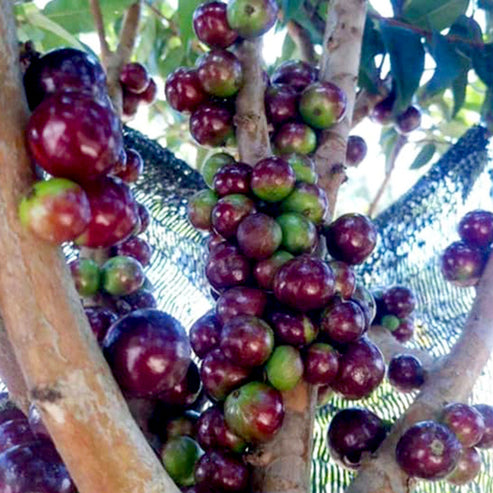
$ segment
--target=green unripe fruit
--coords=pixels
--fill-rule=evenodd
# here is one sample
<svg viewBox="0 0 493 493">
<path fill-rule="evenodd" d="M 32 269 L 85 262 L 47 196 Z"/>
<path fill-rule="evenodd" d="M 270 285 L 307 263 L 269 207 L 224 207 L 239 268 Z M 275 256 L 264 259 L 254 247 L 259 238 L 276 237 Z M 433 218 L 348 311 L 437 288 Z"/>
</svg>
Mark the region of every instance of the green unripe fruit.
<svg viewBox="0 0 493 493">
<path fill-rule="evenodd" d="M 316 242 L 317 238 L 317 234 L 315 226 L 309 219 L 298 213 L 289 212 L 281 215 L 276 219 L 282 230 L 282 247 L 289 252 L 295 255 L 308 252 L 312 249 Z"/>
<path fill-rule="evenodd" d="M 170 439 L 166 442 L 163 447 L 160 454 L 164 467 L 172 479 L 180 486 L 190 486 L 195 484 L 194 472 L 196 463 L 203 453 L 202 450 L 195 440 L 187 436 L 181 436 Z"/>
<path fill-rule="evenodd" d="M 142 266 L 137 260 L 132 257 L 122 256 L 116 256 L 106 261 L 102 268 L 102 288 L 108 293 L 114 296 L 123 296 L 131 294 L 141 288 L 145 279 L 145 275 Z"/>
<path fill-rule="evenodd" d="M 281 391 L 287 391 L 292 389 L 297 385 L 303 374 L 303 363 L 299 351 L 293 347 L 285 345 L 276 347 L 270 358 L 267 362 L 265 367 L 268 380 L 275 388 Z"/>
<path fill-rule="evenodd" d="M 205 182 L 209 188 L 213 189 L 213 180 L 216 173 L 220 168 L 227 164 L 231 164 L 236 162 L 233 156 L 227 153 L 222 152 L 220 153 L 216 153 L 209 157 L 202 165 L 201 170 L 202 175 Z"/>
<path fill-rule="evenodd" d="M 259 37 L 274 26 L 279 10 L 277 5 L 276 0 L 229 0 L 227 8 L 227 20 L 230 27 L 237 32 L 241 37 L 249 39 Z"/>
<path fill-rule="evenodd" d="M 74 280 L 75 286 L 80 296 L 87 297 L 95 295 L 99 289 L 101 281 L 101 272 L 97 263 L 90 259 L 82 258 L 69 264 L 72 276 Z"/>
</svg>

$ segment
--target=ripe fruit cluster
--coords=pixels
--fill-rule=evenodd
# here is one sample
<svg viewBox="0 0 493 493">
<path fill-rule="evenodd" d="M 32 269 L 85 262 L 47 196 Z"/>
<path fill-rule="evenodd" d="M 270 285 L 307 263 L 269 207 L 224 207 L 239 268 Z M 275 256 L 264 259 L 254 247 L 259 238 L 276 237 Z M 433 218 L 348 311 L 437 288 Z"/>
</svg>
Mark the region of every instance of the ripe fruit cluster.
<svg viewBox="0 0 493 493">
<path fill-rule="evenodd" d="M 446 248 L 441 258 L 441 269 L 442 273 L 446 279 L 455 285 L 461 287 L 468 287 L 477 285 L 483 272 L 484 268 L 489 257 L 491 246 L 493 243 L 493 213 L 483 210 L 475 210 L 466 214 L 461 220 L 458 227 L 458 232 L 461 239 L 453 243 Z"/>
<path fill-rule="evenodd" d="M 374 108 L 371 114 L 372 120 L 382 125 L 386 125 L 393 124 L 396 130 L 401 134 L 406 135 L 420 127 L 421 123 L 421 111 L 417 106 L 411 105 L 401 113 L 397 115 L 394 114 L 394 105 L 397 97 L 393 91 L 389 96 L 377 104 Z"/>
<path fill-rule="evenodd" d="M 140 104 L 149 105 L 155 101 L 157 94 L 157 85 L 153 78 L 149 76 L 146 68 L 139 63 L 132 62 L 123 66 L 119 79 L 122 88 L 123 108 L 123 117 L 129 119 L 134 117 Z"/>
</svg>

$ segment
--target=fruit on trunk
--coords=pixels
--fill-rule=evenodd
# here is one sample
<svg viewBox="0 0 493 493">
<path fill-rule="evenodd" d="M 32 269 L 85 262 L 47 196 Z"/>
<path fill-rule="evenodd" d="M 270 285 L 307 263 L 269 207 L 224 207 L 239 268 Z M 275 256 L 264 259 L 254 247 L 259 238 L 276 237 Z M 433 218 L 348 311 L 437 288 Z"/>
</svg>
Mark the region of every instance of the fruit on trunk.
<svg viewBox="0 0 493 493">
<path fill-rule="evenodd" d="M 144 204 L 138 203 L 137 204 L 137 210 L 140 226 L 140 227 L 136 233 L 137 234 L 141 234 L 146 231 L 150 223 L 151 218 L 149 212 L 147 208 Z"/>
<path fill-rule="evenodd" d="M 29 408 L 28 416 L 28 420 L 30 428 L 35 435 L 39 438 L 51 439 L 48 431 L 42 420 L 41 414 L 35 404 L 31 404 Z"/>
<path fill-rule="evenodd" d="M 214 147 L 225 146 L 234 135 L 233 116 L 229 109 L 216 103 L 205 103 L 200 106 L 192 113 L 189 124 L 190 132 L 192 136 L 200 145 Z"/>
<path fill-rule="evenodd" d="M 416 299 L 413 292 L 409 288 L 402 286 L 393 286 L 385 291 L 383 295 L 383 302 L 387 312 L 394 315 L 399 318 L 404 318 L 410 315 L 414 310 L 416 306 Z"/>
<path fill-rule="evenodd" d="M 303 215 L 293 212 L 287 212 L 275 218 L 282 231 L 282 240 L 281 244 L 284 249 L 295 255 L 303 253 L 311 252 L 317 241 L 317 232 L 313 223 Z"/>
<path fill-rule="evenodd" d="M 278 131 L 274 139 L 274 143 L 277 151 L 280 154 L 286 154 L 295 153 L 303 155 L 309 154 L 315 151 L 317 144 L 317 138 L 315 133 L 312 128 L 305 124 L 289 122 L 283 125 Z"/>
<path fill-rule="evenodd" d="M 395 94 L 392 94 L 375 105 L 371 114 L 371 119 L 377 123 L 382 125 L 386 125 L 391 123 L 393 118 L 393 108 L 396 98 Z"/>
<path fill-rule="evenodd" d="M 318 74 L 318 70 L 309 64 L 300 60 L 289 60 L 280 64 L 273 73 L 271 79 L 273 84 L 285 84 L 294 88 L 297 92 L 301 92 L 303 90 L 310 84 L 316 81 Z"/>
<path fill-rule="evenodd" d="M 105 307 L 99 306 L 91 306 L 89 307 L 84 307 L 84 311 L 87 317 L 92 330 L 98 341 L 101 344 L 110 326 L 117 321 L 118 317 L 115 312 Z"/>
<path fill-rule="evenodd" d="M 121 255 L 134 258 L 144 267 L 148 266 L 150 263 L 152 255 L 152 249 L 149 243 L 145 240 L 141 238 L 135 236 L 131 237 L 120 244 L 115 248 L 115 252 L 117 255 Z"/>
<path fill-rule="evenodd" d="M 221 243 L 211 250 L 206 266 L 206 275 L 208 280 L 215 289 L 220 289 L 227 288 L 244 284 L 250 276 L 250 264 L 248 258 L 240 253 L 237 247 L 227 243 Z"/>
<path fill-rule="evenodd" d="M 448 246 L 443 253 L 441 260 L 441 270 L 446 280 L 459 287 L 469 287 L 474 286 L 478 283 L 484 269 L 485 261 L 483 254 L 479 248 L 467 244 L 461 241 L 457 241 Z"/>
<path fill-rule="evenodd" d="M 433 421 L 422 421 L 413 425 L 402 435 L 396 447 L 396 459 L 398 464 L 409 476 L 424 479 L 435 480 L 444 478 L 453 471 L 459 460 L 462 446 L 451 430 L 445 426 Z"/>
<path fill-rule="evenodd" d="M 254 194 L 261 199 L 267 202 L 277 202 L 282 200 L 290 194 L 294 187 L 296 178 L 294 171 L 288 163 L 279 157 L 269 157 L 260 161 L 254 166 L 251 178 L 251 187 Z"/>
<path fill-rule="evenodd" d="M 196 464 L 203 452 L 195 440 L 187 436 L 181 436 L 169 439 L 164 445 L 160 453 L 160 457 L 163 463 L 165 469 L 173 480 L 180 486 L 189 486 L 195 484 L 194 472 Z"/>
<path fill-rule="evenodd" d="M 469 448 L 475 446 L 482 439 L 485 432 L 485 422 L 480 412 L 475 408 L 462 403 L 451 403 L 444 407 L 441 417 L 441 421 L 453 432 L 464 447 Z"/>
<path fill-rule="evenodd" d="M 261 290 L 243 286 L 239 286 L 226 291 L 218 298 L 216 305 L 216 315 L 221 324 L 226 324 L 239 315 L 248 315 L 258 317 L 262 317 L 267 301 L 266 294 Z"/>
<path fill-rule="evenodd" d="M 484 404 L 478 404 L 473 406 L 476 410 L 480 412 L 485 424 L 485 428 L 484 433 L 480 441 L 475 445 L 479 448 L 488 449 L 493 447 L 493 406 L 488 405 Z"/>
<path fill-rule="evenodd" d="M 418 128 L 421 124 L 421 111 L 415 106 L 409 106 L 405 111 L 396 117 L 396 124 L 395 126 L 398 132 L 405 135 L 409 133 Z"/>
<path fill-rule="evenodd" d="M 69 263 L 69 267 L 77 290 L 80 296 L 86 297 L 95 295 L 99 289 L 101 281 L 101 272 L 97 263 L 90 259 L 80 258 Z"/>
<path fill-rule="evenodd" d="M 193 27 L 198 39 L 212 48 L 220 48 L 224 49 L 232 45 L 238 39 L 238 33 L 231 28 L 227 20 L 227 5 L 219 1 L 213 1 L 201 4 L 194 12 L 193 17 Z"/>
<path fill-rule="evenodd" d="M 282 397 L 280 392 L 266 384 L 259 382 L 249 382 L 233 392 L 227 397 L 224 408 L 225 418 L 227 425 L 236 433 L 250 443 L 263 443 L 272 439 L 281 428 L 284 417 L 284 407 Z"/>
<path fill-rule="evenodd" d="M 238 92 L 242 85 L 243 81 L 243 73 L 241 64 L 237 57 L 231 52 L 224 50 L 214 50 L 203 55 L 198 59 L 196 64 L 198 77 L 202 86 L 207 93 L 217 97 L 224 98 L 234 96 Z"/>
<path fill-rule="evenodd" d="M 401 320 L 399 325 L 397 329 L 391 332 L 392 334 L 399 342 L 404 343 L 409 341 L 413 337 L 415 329 L 415 323 L 413 317 L 408 317 L 402 320 Z"/>
<path fill-rule="evenodd" d="M 189 199 L 188 206 L 188 217 L 191 223 L 195 228 L 208 231 L 212 226 L 212 211 L 218 200 L 218 198 L 215 192 L 211 190 L 204 189 L 197 192 Z"/>
<path fill-rule="evenodd" d="M 363 311 L 366 319 L 367 329 L 371 325 L 376 315 L 376 303 L 374 298 L 371 292 L 364 286 L 360 283 L 356 283 L 354 291 L 352 295 L 351 300 L 359 304 Z"/>
<path fill-rule="evenodd" d="M 446 477 L 446 481 L 451 484 L 459 486 L 471 482 L 480 472 L 482 463 L 480 455 L 476 449 L 472 448 L 463 448 L 456 466 L 452 473 Z"/>
<path fill-rule="evenodd" d="M 237 231 L 237 241 L 241 251 L 248 257 L 258 260 L 266 259 L 274 254 L 281 244 L 283 235 L 281 227 L 272 217 L 262 213 L 257 213 L 244 218 L 239 225 Z"/>
<path fill-rule="evenodd" d="M 200 377 L 199 370 L 196 364 L 192 361 L 190 364 L 185 377 L 170 389 L 166 390 L 159 395 L 159 399 L 169 404 L 180 406 L 191 406 L 198 398 L 202 387 Z"/>
<path fill-rule="evenodd" d="M 216 153 L 211 156 L 206 160 L 202 166 L 201 171 L 204 180 L 206 184 L 209 188 L 213 188 L 213 182 L 215 175 L 220 168 L 227 164 L 232 164 L 236 162 L 233 156 L 224 152 Z"/>
<path fill-rule="evenodd" d="M 143 93 L 147 88 L 150 82 L 150 78 L 146 68 L 142 64 L 135 62 L 127 63 L 122 67 L 119 77 L 120 82 L 127 90 L 136 94 Z"/>
<path fill-rule="evenodd" d="M 269 316 L 273 327 L 276 338 L 282 343 L 288 344 L 297 347 L 302 347 L 314 341 L 318 334 L 318 328 L 306 314 L 286 311 L 276 311 Z"/>
<path fill-rule="evenodd" d="M 259 287 L 270 292 L 273 288 L 273 280 L 278 269 L 288 261 L 294 258 L 292 254 L 283 250 L 279 250 L 270 257 L 264 260 L 259 261 L 255 266 L 253 272 L 256 281 Z"/>
<path fill-rule="evenodd" d="M 201 317 L 194 323 L 190 329 L 189 336 L 191 345 L 196 355 L 200 358 L 204 358 L 210 351 L 218 346 L 221 328 L 220 324 L 214 312 L 211 311 Z"/>
<path fill-rule="evenodd" d="M 288 391 L 295 387 L 302 377 L 304 368 L 302 359 L 299 351 L 292 346 L 282 345 L 275 348 L 265 366 L 266 375 L 268 380 L 273 387 L 280 391 Z"/>
<path fill-rule="evenodd" d="M 179 416 L 172 417 L 167 421 L 164 428 L 165 434 L 165 440 L 176 437 L 183 436 L 188 436 L 196 440 L 198 422 L 199 416 L 197 412 L 190 410 L 185 411 L 180 411 Z M 155 419 L 159 411 L 151 417 L 151 420 Z M 156 430 L 153 423 L 152 431 Z M 167 408 L 170 409 L 166 404 L 162 404 Z"/>
<path fill-rule="evenodd" d="M 16 419 L 4 422 L 0 424 L 0 454 L 15 446 L 24 445 L 37 441 L 37 439 L 30 427 L 28 420 L 24 417 L 23 419 Z"/>
<path fill-rule="evenodd" d="M 170 74 L 166 80 L 165 93 L 168 104 L 176 111 L 190 113 L 195 111 L 200 105 L 206 101 L 208 97 L 201 84 L 196 69 L 180 67 Z"/>
<path fill-rule="evenodd" d="M 51 243 L 58 244 L 76 239 L 87 227 L 91 219 L 91 208 L 86 193 L 79 185 L 69 180 L 61 178 L 54 178 L 49 180 L 35 183 L 27 196 L 23 198 L 19 206 L 19 215 L 21 223 L 34 234 L 40 238 Z"/>
<path fill-rule="evenodd" d="M 462 240 L 471 246 L 482 248 L 488 248 L 493 242 L 493 212 L 482 210 L 473 210 L 475 211 L 468 212 L 461 220 L 458 227 L 459 234 Z"/>
<path fill-rule="evenodd" d="M 288 212 L 296 212 L 303 215 L 317 225 L 321 223 L 327 211 L 328 205 L 328 200 L 325 191 L 320 187 L 314 184 L 310 184 L 301 182 L 303 183 L 298 183 L 292 192 L 281 204 L 281 210 Z"/>
<path fill-rule="evenodd" d="M 287 154 L 281 156 L 294 170 L 297 181 L 303 182 L 311 184 L 315 184 L 318 180 L 318 176 L 315 170 L 315 165 L 313 159 L 308 156 L 300 154 Z"/>
<path fill-rule="evenodd" d="M 323 312 L 320 319 L 320 328 L 321 332 L 328 336 L 331 340 L 340 343 L 346 343 L 354 341 L 360 338 L 366 330 L 366 322 L 364 312 L 356 302 L 350 300 L 344 301 L 339 298 L 335 298 Z"/>
<path fill-rule="evenodd" d="M 142 287 L 145 277 L 141 264 L 135 258 L 124 256 L 117 256 L 111 258 L 104 263 L 101 269 L 101 283 L 103 290 L 114 296 L 121 296 L 130 294 Z"/>
<path fill-rule="evenodd" d="M 298 113 L 298 94 L 295 89 L 285 84 L 274 84 L 266 89 L 265 96 L 265 102 L 266 114 L 268 121 L 275 125 L 278 125 L 287 121 L 295 119 Z"/>
<path fill-rule="evenodd" d="M 119 315 L 125 315 L 135 310 L 149 308 L 156 308 L 157 304 L 156 300 L 151 292 L 145 289 L 140 289 L 130 294 L 122 297 L 115 300 L 115 306 Z"/>
<path fill-rule="evenodd" d="M 419 389 L 425 383 L 425 372 L 419 359 L 409 354 L 398 354 L 391 359 L 388 368 L 388 376 L 389 382 L 401 392 L 410 392 Z"/>
<path fill-rule="evenodd" d="M 132 183 L 136 182 L 141 175 L 143 171 L 144 166 L 144 162 L 141 155 L 135 149 L 129 149 L 126 151 L 127 157 L 126 161 L 125 166 L 112 173 L 126 183 Z"/>
<path fill-rule="evenodd" d="M 252 167 L 244 163 L 232 163 L 225 165 L 218 170 L 213 179 L 213 187 L 219 196 L 223 196 L 231 194 L 248 194 L 250 191 L 250 184 Z"/>
<path fill-rule="evenodd" d="M 348 139 L 346 151 L 346 166 L 357 167 L 365 158 L 367 154 L 368 148 L 366 142 L 362 137 L 354 135 L 350 135 Z"/>
<path fill-rule="evenodd" d="M 356 276 L 353 269 L 347 264 L 341 261 L 330 261 L 329 265 L 333 272 L 335 276 L 335 289 L 336 293 L 340 295 L 344 299 L 349 299 L 353 294 L 355 290 L 356 286 Z"/>
<path fill-rule="evenodd" d="M 385 438 L 386 434 L 386 429 L 384 423 L 377 415 L 366 409 L 362 408 L 350 408 L 339 411 L 333 418 L 330 424 L 328 432 L 328 440 L 329 452 L 333 459 L 345 468 L 356 469 L 361 465 L 361 461 L 363 453 L 372 453 L 376 451 Z"/>
<path fill-rule="evenodd" d="M 304 379 L 308 382 L 314 385 L 328 385 L 332 383 L 338 374 L 339 368 L 339 362 L 340 356 L 338 352 L 328 344 L 322 343 L 315 343 L 308 347 L 304 359 Z"/>
<path fill-rule="evenodd" d="M 274 280 L 274 293 L 277 299 L 292 308 L 302 311 L 308 311 L 323 308 L 334 294 L 335 279 L 331 270 L 325 262 L 318 258 L 307 255 L 303 255 L 288 262 L 281 267 L 276 274 Z"/>
<path fill-rule="evenodd" d="M 131 313 L 125 316 L 112 325 L 103 342 L 103 348 L 104 354 L 117 381 L 124 392 L 136 397 L 145 396 L 155 396 L 179 383 L 186 375 L 190 362 L 190 346 L 186 332 L 177 320 L 165 313 L 154 309 L 143 309 Z"/>
<path fill-rule="evenodd" d="M 245 195 L 237 194 L 231 194 L 220 198 L 213 208 L 211 214 L 211 221 L 215 231 L 223 237 L 229 239 L 236 236 L 237 231 L 240 224 L 246 217 L 255 212 L 255 205 L 253 201 Z"/>
<path fill-rule="evenodd" d="M 242 38 L 251 39 L 261 36 L 273 27 L 276 21 L 279 9 L 275 0 L 229 0 L 227 8 L 227 20 L 232 29 L 238 33 Z"/>
</svg>

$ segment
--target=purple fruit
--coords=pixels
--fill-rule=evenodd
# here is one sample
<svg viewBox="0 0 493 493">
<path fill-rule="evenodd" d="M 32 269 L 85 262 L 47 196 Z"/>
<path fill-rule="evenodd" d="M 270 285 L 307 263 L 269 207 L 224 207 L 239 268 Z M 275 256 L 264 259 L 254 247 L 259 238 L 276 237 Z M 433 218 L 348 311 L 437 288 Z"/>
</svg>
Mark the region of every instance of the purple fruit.
<svg viewBox="0 0 493 493">
<path fill-rule="evenodd" d="M 219 1 L 211 1 L 198 6 L 193 15 L 193 24 L 194 30 L 199 40 L 213 48 L 220 48 L 225 49 L 234 43 L 238 37 L 238 33 L 229 26 L 227 19 L 227 5 Z"/>
<path fill-rule="evenodd" d="M 201 84 L 196 70 L 194 69 L 179 67 L 167 77 L 165 91 L 167 101 L 171 107 L 177 111 L 190 113 L 195 111 L 201 104 L 205 102 L 208 97 Z"/>
<path fill-rule="evenodd" d="M 442 256 L 441 261 L 441 269 L 442 273 L 446 279 L 455 285 L 461 287 L 467 287 L 474 286 L 478 283 L 484 269 L 485 261 L 482 251 L 478 248 L 467 244 L 461 241 L 453 243 L 447 247 Z"/>
<path fill-rule="evenodd" d="M 190 329 L 189 335 L 191 347 L 199 358 L 203 358 L 214 348 L 218 347 L 221 328 L 219 321 L 212 310 L 201 317 L 194 323 Z"/>
<path fill-rule="evenodd" d="M 458 227 L 459 234 L 462 240 L 471 246 L 482 248 L 486 248 L 493 243 L 493 212 L 482 210 L 473 210 L 475 211 L 468 212 L 461 220 Z"/>
<path fill-rule="evenodd" d="M 236 162 L 233 156 L 227 153 L 223 152 L 219 152 L 214 154 L 207 159 L 203 164 L 200 170 L 204 180 L 206 184 L 209 188 L 213 188 L 213 182 L 215 175 L 224 165 L 229 164 L 233 164 Z"/>
<path fill-rule="evenodd" d="M 275 311 L 270 317 L 276 338 L 282 343 L 298 347 L 304 346 L 314 341 L 318 334 L 318 328 L 306 314 L 294 312 L 282 311 Z"/>
<path fill-rule="evenodd" d="M 469 448 L 474 446 L 480 442 L 485 432 L 485 422 L 480 412 L 475 408 L 462 403 L 451 403 L 444 407 L 441 417 L 441 421 L 453 432 L 464 447 Z"/>
<path fill-rule="evenodd" d="M 127 63 L 121 68 L 119 79 L 120 83 L 124 86 L 127 91 L 137 94 L 143 93 L 147 88 L 150 82 L 150 78 L 146 68 L 139 63 L 135 62 Z"/>
<path fill-rule="evenodd" d="M 430 480 L 442 479 L 452 472 L 458 463 L 462 447 L 460 443 L 452 432 L 446 427 L 433 421 L 422 421 L 411 426 L 401 437 L 396 448 L 396 460 L 405 473 L 412 477 Z"/>
<path fill-rule="evenodd" d="M 401 320 L 399 325 L 397 329 L 391 332 L 392 334 L 399 342 L 404 343 L 409 341 L 413 337 L 415 329 L 415 323 L 413 317 L 408 317 L 402 320 Z"/>
<path fill-rule="evenodd" d="M 36 441 L 38 439 L 33 432 L 30 427 L 28 420 L 24 417 L 23 419 L 15 419 L 1 423 L 0 426 L 0 454 L 16 446 L 29 444 Z"/>
<path fill-rule="evenodd" d="M 393 118 L 393 107 L 397 96 L 393 93 L 375 105 L 370 116 L 373 121 L 382 125 L 387 125 L 391 123 Z"/>
<path fill-rule="evenodd" d="M 488 449 L 493 447 L 493 406 L 488 405 L 484 404 L 478 404 L 473 406 L 476 410 L 480 412 L 485 424 L 485 428 L 484 433 L 480 441 L 475 445 L 479 448 Z"/>
<path fill-rule="evenodd" d="M 286 154 L 295 153 L 303 155 L 309 154 L 315 151 L 317 144 L 317 138 L 313 129 L 307 125 L 302 123 L 289 122 L 283 125 L 278 131 L 274 139 L 274 143 L 278 153 L 281 154 Z"/>
<path fill-rule="evenodd" d="M 214 191 L 205 189 L 197 192 L 191 197 L 188 203 L 188 217 L 191 223 L 195 228 L 208 231 L 212 226 L 211 216 L 214 206 L 217 204 L 218 198 Z"/>
<path fill-rule="evenodd" d="M 101 344 L 109 328 L 118 318 L 116 313 L 107 308 L 99 306 L 93 306 L 89 307 L 85 307 L 84 310 L 87 317 L 92 330 L 98 341 Z"/>
<path fill-rule="evenodd" d="M 398 354 L 391 359 L 388 368 L 388 376 L 389 382 L 401 392 L 410 392 L 419 389 L 425 383 L 425 372 L 419 359 L 409 354 Z"/>
<path fill-rule="evenodd" d="M 246 217 L 255 212 L 255 205 L 253 201 L 245 195 L 236 194 L 228 195 L 221 198 L 212 209 L 211 217 L 211 221 L 215 231 L 223 237 L 227 239 L 231 239 L 236 235 L 239 225 Z"/>
<path fill-rule="evenodd" d="M 206 266 L 206 275 L 208 280 L 215 289 L 227 288 L 244 284 L 250 276 L 250 263 L 247 257 L 243 255 L 239 252 L 238 248 L 228 243 L 221 243 L 211 250 Z"/>
<path fill-rule="evenodd" d="M 181 380 L 171 388 L 158 395 L 159 399 L 169 404 L 180 406 L 190 406 L 198 399 L 201 389 L 201 383 L 199 370 L 196 364 L 192 360 L 184 378 Z"/>
<path fill-rule="evenodd" d="M 451 484 L 459 486 L 471 482 L 480 472 L 482 463 L 480 455 L 476 449 L 472 448 L 463 448 L 456 466 L 452 473 L 446 477 L 446 481 Z"/>
<path fill-rule="evenodd" d="M 115 307 L 120 315 L 122 316 L 136 310 L 148 308 L 157 308 L 157 303 L 155 298 L 151 292 L 145 289 L 140 289 L 130 294 L 119 298 L 115 300 Z"/>
<path fill-rule="evenodd" d="M 259 261 L 254 267 L 253 272 L 256 281 L 259 287 L 270 292 L 273 288 L 273 283 L 275 275 L 281 266 L 290 260 L 294 258 L 292 254 L 283 250 L 279 250 L 267 259 Z"/>
<path fill-rule="evenodd" d="M 362 137 L 354 135 L 350 135 L 348 139 L 346 153 L 346 166 L 356 167 L 363 161 L 367 154 L 367 145 L 365 141 Z"/>
<path fill-rule="evenodd" d="M 338 374 L 339 368 L 339 362 L 340 356 L 338 352 L 328 344 L 322 343 L 315 343 L 308 347 L 304 359 L 304 379 L 308 382 L 314 385 L 328 385 L 332 383 Z"/>
<path fill-rule="evenodd" d="M 343 343 L 353 342 L 361 337 L 365 331 L 366 327 L 366 322 L 364 312 L 356 302 L 350 300 L 344 301 L 339 298 L 335 298 L 322 313 L 320 321 L 320 326 L 321 332 L 328 336 L 332 340 L 336 342 Z"/>
<path fill-rule="evenodd" d="M 396 123 L 395 127 L 399 133 L 406 135 L 416 129 L 421 125 L 421 111 L 415 106 L 409 106 L 403 113 L 399 114 L 396 118 Z"/>
<path fill-rule="evenodd" d="M 262 213 L 257 213 L 244 218 L 239 225 L 237 231 L 237 239 L 240 249 L 247 257 L 259 260 L 266 259 L 274 254 L 281 244 L 282 240 L 282 230 L 278 223 L 271 217 Z"/>
<path fill-rule="evenodd" d="M 239 162 L 224 165 L 216 173 L 213 180 L 213 187 L 219 196 L 223 196 L 233 194 L 248 194 L 250 191 L 250 185 L 252 168 L 247 164 Z"/>
<path fill-rule="evenodd" d="M 234 131 L 233 120 L 233 116 L 230 110 L 225 106 L 214 103 L 205 103 L 200 106 L 192 113 L 189 124 L 190 132 L 195 141 L 201 145 L 205 146 L 216 147 L 226 145 L 229 139 L 233 137 Z"/>
<path fill-rule="evenodd" d="M 116 379 L 123 391 L 133 396 L 155 396 L 179 383 L 185 376 L 190 364 L 190 346 L 187 335 L 178 321 L 166 313 L 153 309 L 136 310 L 122 318 L 111 327 L 103 342 L 104 354 Z"/>
<path fill-rule="evenodd" d="M 254 194 L 261 199 L 270 202 L 277 202 L 282 200 L 290 194 L 294 187 L 296 179 L 294 171 L 288 163 L 279 157 L 269 157 L 258 162 L 253 169 L 251 179 L 251 187 Z"/>
<path fill-rule="evenodd" d="M 29 425 L 33 433 L 39 438 L 43 438 L 50 439 L 50 435 L 46 427 L 43 423 L 41 415 L 37 407 L 32 403 L 29 408 L 28 419 Z"/>
<path fill-rule="evenodd" d="M 339 261 L 330 261 L 329 265 L 333 272 L 335 276 L 335 289 L 336 293 L 340 295 L 344 299 L 351 298 L 355 290 L 356 286 L 356 276 L 353 269 L 347 264 L 343 262 Z"/>
<path fill-rule="evenodd" d="M 0 425 L 4 422 L 16 419 L 21 420 L 25 420 L 27 419 L 23 412 L 19 409 L 15 407 L 9 402 L 6 407 L 0 410 Z"/>
<path fill-rule="evenodd" d="M 267 301 L 266 294 L 261 290 L 242 286 L 230 289 L 222 294 L 219 298 L 216 305 L 216 310 L 217 318 L 223 325 L 229 322 L 234 318 L 240 315 L 249 315 L 257 317 L 262 317 Z"/>
<path fill-rule="evenodd" d="M 273 84 L 285 84 L 290 86 L 300 93 L 307 86 L 316 81 L 318 74 L 317 69 L 307 63 L 300 60 L 288 60 L 279 65 L 273 73 L 271 79 Z"/>
<path fill-rule="evenodd" d="M 267 118 L 273 125 L 278 125 L 287 121 L 295 119 L 298 114 L 298 94 L 295 89 L 285 84 L 274 84 L 266 89 L 265 96 L 265 105 Z"/>
<path fill-rule="evenodd" d="M 404 318 L 409 316 L 414 310 L 416 306 L 416 299 L 413 292 L 409 288 L 402 286 L 395 286 L 386 290 L 383 295 L 383 302 L 387 312 L 394 315 L 399 318 Z"/>
</svg>

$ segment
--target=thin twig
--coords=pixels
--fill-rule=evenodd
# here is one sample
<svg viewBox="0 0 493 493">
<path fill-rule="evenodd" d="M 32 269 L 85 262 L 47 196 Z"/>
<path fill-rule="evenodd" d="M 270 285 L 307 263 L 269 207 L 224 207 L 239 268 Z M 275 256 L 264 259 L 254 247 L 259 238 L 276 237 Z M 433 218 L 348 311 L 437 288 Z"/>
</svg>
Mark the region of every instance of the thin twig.
<svg viewBox="0 0 493 493">
<path fill-rule="evenodd" d="M 103 17 L 100 5 L 99 0 L 90 0 L 90 6 L 96 29 L 99 40 L 102 60 L 104 65 L 106 65 L 107 61 L 111 55 L 111 52 L 108 45 L 106 37 Z"/>
<path fill-rule="evenodd" d="M 300 52 L 301 60 L 313 65 L 317 64 L 316 63 L 316 55 L 313 44 L 310 38 L 308 31 L 302 26 L 294 20 L 290 20 L 286 25 L 288 33 L 296 45 Z"/>
</svg>

